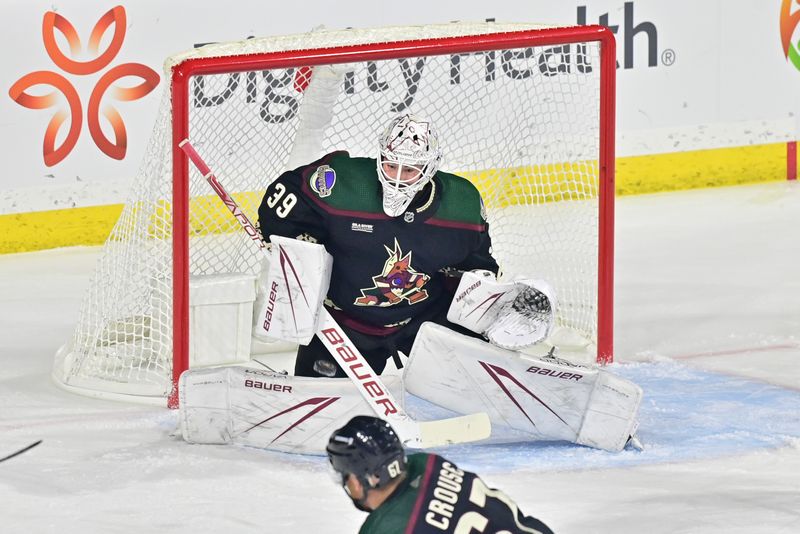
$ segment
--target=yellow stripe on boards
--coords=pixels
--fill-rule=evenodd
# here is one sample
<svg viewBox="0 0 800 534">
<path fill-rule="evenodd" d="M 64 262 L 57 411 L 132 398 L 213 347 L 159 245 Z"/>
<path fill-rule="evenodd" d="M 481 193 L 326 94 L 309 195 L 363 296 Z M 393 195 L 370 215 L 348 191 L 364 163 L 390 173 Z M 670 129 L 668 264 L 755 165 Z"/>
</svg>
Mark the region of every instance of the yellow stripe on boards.
<svg viewBox="0 0 800 534">
<path fill-rule="evenodd" d="M 644 156 L 618 158 L 616 165 L 616 196 L 744 184 L 786 180 L 786 143 L 774 143 L 774 144 L 703 150 Z"/>
<path fill-rule="evenodd" d="M 81 245 L 98 245 L 104 243 L 123 208 L 122 204 L 102 206 L 64 209 L 16 214 L 0 215 L 0 253 L 12 253 Z"/>
<path fill-rule="evenodd" d="M 82 245 L 101 245 L 108 239 L 118 220 L 120 224 L 116 227 L 114 237 L 118 242 L 126 239 L 134 220 L 145 218 L 147 222 L 147 231 L 137 234 L 148 238 L 167 239 L 171 232 L 171 203 L 163 201 L 154 206 L 133 205 L 123 212 L 123 204 L 66 209 L 16 214 L 0 215 L 0 254 L 21 252 Z M 190 202 L 190 231 L 193 236 L 197 236 L 231 232 L 242 232 L 241 227 L 218 197 L 213 195 L 193 198 Z M 251 217 L 254 224 L 257 211 L 263 192 L 246 192 L 232 195 L 243 210 Z"/>
<path fill-rule="evenodd" d="M 617 196 L 710 187 L 786 180 L 786 143 L 761 145 L 618 158 L 616 162 L 616 192 Z M 113 205 L 0 215 L 0 253 L 12 253 L 80 245 L 98 245 L 104 243 L 122 212 L 122 205 Z M 545 201 L 591 197 L 597 196 L 594 187 L 580 177 L 597 174 L 594 162 L 578 162 L 464 173 L 480 189 L 488 208 L 517 204 L 524 196 L 537 195 Z M 237 222 L 232 219 L 227 209 L 214 194 L 192 199 L 190 226 L 192 236 L 241 231 Z M 148 215 L 148 237 L 167 237 L 169 228 L 165 223 L 170 215 L 170 203 L 164 202 Z M 247 192 L 233 195 L 247 214 L 255 214 L 263 192 Z M 200 217 L 194 207 L 199 204 L 206 206 L 206 214 Z M 130 208 L 127 217 L 146 215 Z M 502 189 L 490 183 L 503 183 Z M 502 182 L 494 181 L 500 177 L 504 178 Z M 564 177 L 572 179 L 565 184 Z"/>
<path fill-rule="evenodd" d="M 483 171 L 470 171 L 457 173 L 468 179 L 479 189 L 487 209 L 500 208 L 511 205 L 530 204 L 568 200 L 577 200 L 597 197 L 596 183 L 597 163 L 593 161 L 584 161 L 489 170 Z"/>
</svg>

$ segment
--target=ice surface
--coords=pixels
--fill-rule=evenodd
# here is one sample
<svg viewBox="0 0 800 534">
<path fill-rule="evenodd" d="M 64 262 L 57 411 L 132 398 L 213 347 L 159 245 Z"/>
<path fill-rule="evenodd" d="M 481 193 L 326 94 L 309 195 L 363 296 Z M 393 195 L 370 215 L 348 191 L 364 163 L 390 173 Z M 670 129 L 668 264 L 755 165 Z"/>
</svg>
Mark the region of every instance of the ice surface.
<svg viewBox="0 0 800 534">
<path fill-rule="evenodd" d="M 644 387 L 640 435 L 647 449 L 614 454 L 562 443 L 512 443 L 450 447 L 442 452 L 515 498 L 523 510 L 544 520 L 558 533 L 800 533 L 800 183 L 770 184 L 623 198 L 617 201 L 616 305 L 616 363 L 611 369 Z M 353 533 L 365 518 L 327 476 L 324 458 L 282 454 L 238 446 L 188 445 L 173 435 L 176 415 L 164 409 L 85 398 L 58 389 L 49 378 L 54 352 L 71 334 L 98 249 L 73 249 L 0 256 L 0 458 L 42 438 L 42 445 L 0 464 L 0 532 L 21 533 L 288 532 Z M 409 409 L 429 413 L 430 407 L 411 399 Z"/>
</svg>

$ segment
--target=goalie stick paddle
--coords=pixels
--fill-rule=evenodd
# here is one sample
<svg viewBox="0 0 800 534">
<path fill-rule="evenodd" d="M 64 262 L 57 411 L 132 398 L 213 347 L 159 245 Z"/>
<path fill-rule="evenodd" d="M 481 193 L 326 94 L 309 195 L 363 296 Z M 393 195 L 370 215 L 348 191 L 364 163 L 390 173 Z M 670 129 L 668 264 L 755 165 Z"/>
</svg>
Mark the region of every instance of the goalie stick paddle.
<svg viewBox="0 0 800 534">
<path fill-rule="evenodd" d="M 42 443 L 41 439 L 13 453 L 2 458 L 0 458 L 0 462 L 6 461 L 19 455 L 33 448 Z"/>
<path fill-rule="evenodd" d="M 408 447 L 427 448 L 481 440 L 489 437 L 491 433 L 491 424 L 487 414 L 483 412 L 433 421 L 416 421 L 407 414 L 383 383 L 360 352 L 324 307 L 320 314 L 316 334 L 376 414 L 391 423 Z M 178 146 L 202 174 L 212 188 L 246 232 L 266 255 L 267 247 L 259 232 L 236 202 L 229 194 L 188 140 L 184 139 Z"/>
</svg>

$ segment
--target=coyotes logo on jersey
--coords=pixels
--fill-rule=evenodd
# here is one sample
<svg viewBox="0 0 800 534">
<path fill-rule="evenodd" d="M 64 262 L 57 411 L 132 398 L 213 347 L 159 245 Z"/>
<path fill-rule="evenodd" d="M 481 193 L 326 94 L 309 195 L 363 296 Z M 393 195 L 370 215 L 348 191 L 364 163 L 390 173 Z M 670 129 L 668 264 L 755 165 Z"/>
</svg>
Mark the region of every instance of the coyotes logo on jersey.
<svg viewBox="0 0 800 534">
<path fill-rule="evenodd" d="M 373 276 L 372 279 L 375 285 L 371 288 L 361 289 L 362 296 L 357 298 L 353 304 L 363 306 L 377 306 L 386 307 L 398 304 L 406 300 L 410 305 L 428 299 L 428 293 L 423 287 L 430 279 L 429 275 L 416 272 L 411 265 L 411 251 L 404 255 L 396 239 L 395 238 L 393 250 L 384 245 L 389 256 L 380 275 Z"/>
</svg>

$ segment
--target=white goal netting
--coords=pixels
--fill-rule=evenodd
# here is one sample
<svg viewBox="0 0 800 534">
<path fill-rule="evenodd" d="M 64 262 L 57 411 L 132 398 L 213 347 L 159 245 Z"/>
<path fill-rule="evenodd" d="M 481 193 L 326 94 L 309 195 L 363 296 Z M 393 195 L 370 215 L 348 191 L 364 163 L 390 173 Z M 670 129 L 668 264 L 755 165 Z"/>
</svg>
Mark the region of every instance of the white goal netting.
<svg viewBox="0 0 800 534">
<path fill-rule="evenodd" d="M 598 334 L 598 256 L 603 254 L 599 240 L 601 117 L 601 44 L 590 35 L 583 42 L 530 44 L 498 49 L 493 36 L 533 29 L 545 36 L 554 31 L 530 25 L 477 23 L 365 30 L 324 31 L 204 47 L 167 60 L 167 72 L 212 60 L 213 73 L 188 71 L 187 120 L 189 138 L 253 222 L 265 187 L 283 172 L 336 149 L 358 156 L 376 157 L 378 133 L 390 117 L 405 110 L 430 117 L 439 129 L 444 155 L 442 169 L 465 176 L 479 187 L 487 209 L 495 255 L 506 277 L 521 274 L 549 280 L 556 289 L 560 306 L 557 325 L 594 344 Z M 188 178 L 173 170 L 173 135 L 180 112 L 167 87 L 146 156 L 122 214 L 106 244 L 83 305 L 73 338 L 57 353 L 54 376 L 59 383 L 81 390 L 162 399 L 173 391 L 173 338 L 192 334 L 194 327 L 175 332 L 173 299 L 174 273 L 173 213 L 178 205 L 188 205 L 188 226 L 178 242 L 188 242 L 188 268 L 192 281 L 213 275 L 258 275 L 260 256 L 200 174 L 190 169 Z M 187 193 L 173 198 L 173 180 L 187 180 Z M 456 37 L 460 52 L 432 47 Z M 190 358 L 202 349 L 189 344 Z"/>
</svg>

